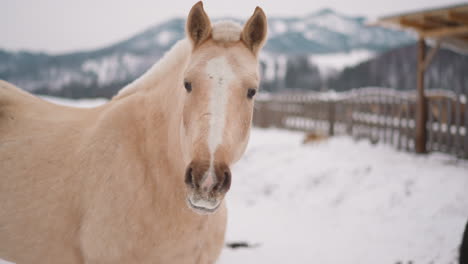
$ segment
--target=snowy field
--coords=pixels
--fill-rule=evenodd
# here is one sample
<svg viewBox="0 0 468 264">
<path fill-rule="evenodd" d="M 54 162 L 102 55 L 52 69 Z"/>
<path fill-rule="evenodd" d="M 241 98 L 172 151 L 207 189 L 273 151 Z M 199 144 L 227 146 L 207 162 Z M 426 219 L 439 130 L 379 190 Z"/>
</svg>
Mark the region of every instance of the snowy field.
<svg viewBox="0 0 468 264">
<path fill-rule="evenodd" d="M 302 145 L 303 133 L 269 129 L 253 129 L 249 146 L 242 160 L 233 167 L 233 185 L 227 196 L 229 214 L 226 242 L 248 242 L 253 248 L 225 249 L 218 263 L 223 264 L 277 263 L 364 264 L 386 263 L 441 264 L 456 263 L 458 247 L 465 223 L 468 218 L 468 163 L 442 154 L 433 154 L 422 156 L 399 152 L 388 146 L 380 145 L 374 146 L 365 141 L 356 142 L 347 137 L 337 137 L 314 144 Z M 86 106 L 89 102 L 79 100 L 78 105 Z M 59 103 L 70 104 L 71 101 L 54 100 Z"/>
<path fill-rule="evenodd" d="M 229 218 L 227 241 L 245 241 L 258 246 L 251 249 L 225 250 L 220 260 L 221 264 L 242 263 L 354 263 L 358 264 L 395 263 L 405 263 L 444 264 L 455 263 L 458 248 L 465 223 L 468 218 L 468 163 L 442 154 L 421 156 L 395 151 L 392 147 L 382 145 L 374 146 L 365 141 L 357 142 L 347 137 L 338 137 L 319 143 L 308 145 L 302 145 L 303 134 L 297 132 L 253 129 L 248 151 L 233 170 L 233 186 L 228 196 Z"/>
</svg>

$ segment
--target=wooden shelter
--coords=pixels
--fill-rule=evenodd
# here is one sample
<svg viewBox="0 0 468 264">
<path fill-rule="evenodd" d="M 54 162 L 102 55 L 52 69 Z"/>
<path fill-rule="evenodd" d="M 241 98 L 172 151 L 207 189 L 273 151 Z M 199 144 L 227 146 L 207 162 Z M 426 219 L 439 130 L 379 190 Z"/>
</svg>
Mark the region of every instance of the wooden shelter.
<svg viewBox="0 0 468 264">
<path fill-rule="evenodd" d="M 381 18 L 376 21 L 375 25 L 412 31 L 418 35 L 418 60 L 417 83 L 416 133 L 415 134 L 415 149 L 417 153 L 426 153 L 427 132 L 426 128 L 427 118 L 427 102 L 424 89 L 424 73 L 436 53 L 441 45 L 447 46 L 461 53 L 468 53 L 468 4 L 449 6 L 441 8 L 419 11 L 389 16 Z M 432 40 L 435 44 L 429 53 L 426 52 L 426 40 Z"/>
</svg>

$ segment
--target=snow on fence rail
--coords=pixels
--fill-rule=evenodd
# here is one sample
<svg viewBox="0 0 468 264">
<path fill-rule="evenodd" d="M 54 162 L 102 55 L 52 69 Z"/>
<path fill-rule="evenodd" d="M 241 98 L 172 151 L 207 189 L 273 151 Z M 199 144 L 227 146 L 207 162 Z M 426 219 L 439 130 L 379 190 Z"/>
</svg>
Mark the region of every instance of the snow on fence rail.
<svg viewBox="0 0 468 264">
<path fill-rule="evenodd" d="M 261 127 L 277 127 L 304 131 L 325 132 L 330 135 L 341 134 L 347 134 L 357 138 L 367 138 L 376 143 L 381 142 L 394 145 L 400 150 L 414 151 L 415 141 L 416 91 L 402 92 L 391 89 L 377 88 L 363 88 L 342 93 L 313 93 L 262 95 L 257 98 L 254 114 L 254 125 Z M 452 154 L 461 158 L 468 158 L 468 113 L 467 95 L 444 91 L 427 91 L 426 95 L 428 120 L 426 126 L 428 134 L 426 144 L 428 151 L 438 151 Z"/>
</svg>

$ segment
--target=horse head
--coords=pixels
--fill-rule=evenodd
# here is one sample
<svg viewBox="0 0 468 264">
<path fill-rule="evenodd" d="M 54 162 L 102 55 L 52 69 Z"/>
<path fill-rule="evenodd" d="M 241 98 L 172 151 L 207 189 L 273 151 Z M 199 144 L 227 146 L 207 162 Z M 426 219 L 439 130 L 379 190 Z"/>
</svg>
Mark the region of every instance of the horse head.
<svg viewBox="0 0 468 264">
<path fill-rule="evenodd" d="M 188 17 L 186 27 L 186 34 L 192 46 L 192 52 L 184 76 L 183 87 L 186 91 L 183 109 L 182 125 L 183 137 L 186 141 L 187 151 L 185 175 L 185 181 L 187 188 L 187 202 L 190 208 L 199 213 L 203 214 L 215 212 L 221 203 L 230 187 L 232 178 L 230 166 L 238 160 L 244 152 L 248 141 L 253 112 L 254 98 L 259 86 L 258 54 L 266 40 L 267 28 L 267 21 L 264 12 L 258 7 L 243 27 L 235 23 L 226 21 L 212 24 L 204 10 L 202 3 L 198 2 L 192 8 Z"/>
</svg>

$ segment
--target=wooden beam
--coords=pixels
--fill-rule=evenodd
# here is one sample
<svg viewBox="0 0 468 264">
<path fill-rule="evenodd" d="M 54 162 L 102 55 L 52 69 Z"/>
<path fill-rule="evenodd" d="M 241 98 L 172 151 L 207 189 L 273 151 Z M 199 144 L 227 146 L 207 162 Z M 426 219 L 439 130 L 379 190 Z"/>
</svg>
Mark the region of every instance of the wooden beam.
<svg viewBox="0 0 468 264">
<path fill-rule="evenodd" d="M 428 15 L 424 15 L 423 19 L 425 23 L 435 26 L 440 27 L 440 26 L 445 27 L 459 26 L 460 22 L 459 24 L 457 21 L 446 19 L 445 17 L 441 16 Z"/>
<path fill-rule="evenodd" d="M 425 24 L 415 20 L 411 20 L 406 18 L 401 18 L 399 21 L 400 24 L 407 27 L 410 27 L 416 30 L 422 32 L 431 29 L 435 28 L 433 27 L 431 27 Z"/>
<path fill-rule="evenodd" d="M 463 24 L 468 25 L 468 14 L 454 11 L 449 11 L 449 16 L 448 14 L 449 19 L 457 22 Z"/>
<path fill-rule="evenodd" d="M 468 26 L 462 25 L 464 26 L 450 27 L 443 27 L 435 29 L 418 31 L 421 38 L 438 38 L 450 36 L 454 36 L 462 34 L 468 33 Z"/>
<path fill-rule="evenodd" d="M 418 43 L 418 53 L 417 88 L 417 94 L 416 117 L 415 145 L 415 152 L 421 154 L 427 152 L 426 148 L 427 128 L 426 130 L 427 116 L 427 104 L 425 96 L 424 87 L 424 64 L 426 52 L 426 46 L 424 38 L 420 37 Z"/>
</svg>

